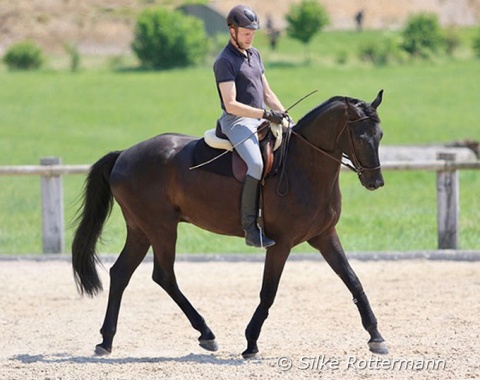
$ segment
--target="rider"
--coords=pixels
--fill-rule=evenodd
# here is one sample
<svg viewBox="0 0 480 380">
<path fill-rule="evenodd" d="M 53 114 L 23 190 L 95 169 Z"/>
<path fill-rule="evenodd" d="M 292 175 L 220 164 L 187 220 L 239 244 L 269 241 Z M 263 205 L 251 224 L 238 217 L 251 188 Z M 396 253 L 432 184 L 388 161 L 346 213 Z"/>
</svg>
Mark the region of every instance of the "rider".
<svg viewBox="0 0 480 380">
<path fill-rule="evenodd" d="M 214 64 L 214 71 L 223 113 L 219 120 L 222 131 L 228 138 L 247 165 L 247 174 L 243 187 L 241 199 L 241 208 L 242 226 L 245 232 L 246 245 L 260 247 L 270 247 L 276 242 L 268 238 L 259 230 L 256 224 L 260 186 L 260 182 L 263 170 L 263 164 L 257 132 L 257 128 L 262 122 L 262 118 L 279 125 L 287 116 L 285 109 L 270 87 L 266 79 L 264 66 L 258 50 L 252 47 L 255 34 L 260 27 L 256 13 L 249 7 L 242 5 L 237 5 L 228 13 L 227 22 L 230 34 L 230 39 L 226 47 L 221 51 Z"/>
</svg>

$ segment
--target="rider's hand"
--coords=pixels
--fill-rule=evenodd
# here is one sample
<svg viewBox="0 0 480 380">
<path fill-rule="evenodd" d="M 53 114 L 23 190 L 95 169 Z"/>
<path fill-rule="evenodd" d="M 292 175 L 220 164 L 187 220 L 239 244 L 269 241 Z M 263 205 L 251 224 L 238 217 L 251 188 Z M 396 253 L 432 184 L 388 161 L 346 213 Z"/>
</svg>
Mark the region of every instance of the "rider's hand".
<svg viewBox="0 0 480 380">
<path fill-rule="evenodd" d="M 291 126 L 295 125 L 295 123 L 292 117 L 287 113 L 286 112 L 286 117 L 285 117 L 288 127 L 293 127 Z"/>
<path fill-rule="evenodd" d="M 263 117 L 265 119 L 275 124 L 282 124 L 283 119 L 287 117 L 287 114 L 284 112 L 273 110 L 264 110 Z"/>
</svg>

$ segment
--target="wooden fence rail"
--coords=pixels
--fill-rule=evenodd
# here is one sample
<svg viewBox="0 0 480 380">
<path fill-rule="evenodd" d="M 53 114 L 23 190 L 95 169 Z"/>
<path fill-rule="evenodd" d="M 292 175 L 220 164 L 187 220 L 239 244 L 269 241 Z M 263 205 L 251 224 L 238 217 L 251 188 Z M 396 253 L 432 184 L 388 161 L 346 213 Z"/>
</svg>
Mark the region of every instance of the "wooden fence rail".
<svg viewBox="0 0 480 380">
<path fill-rule="evenodd" d="M 459 245 L 459 170 L 480 170 L 480 161 L 467 161 L 461 162 L 455 161 L 455 154 L 449 153 L 440 153 L 435 161 L 387 161 L 382 164 L 382 170 L 407 171 L 437 171 L 437 213 L 438 249 L 457 249 Z M 88 173 L 91 165 L 62 165 L 60 158 L 42 158 L 39 165 L 11 166 L 0 166 L 0 176 L 19 176 L 32 175 L 41 176 L 42 198 L 42 211 L 43 253 L 65 253 L 62 175 L 80 174 L 84 175 Z"/>
</svg>

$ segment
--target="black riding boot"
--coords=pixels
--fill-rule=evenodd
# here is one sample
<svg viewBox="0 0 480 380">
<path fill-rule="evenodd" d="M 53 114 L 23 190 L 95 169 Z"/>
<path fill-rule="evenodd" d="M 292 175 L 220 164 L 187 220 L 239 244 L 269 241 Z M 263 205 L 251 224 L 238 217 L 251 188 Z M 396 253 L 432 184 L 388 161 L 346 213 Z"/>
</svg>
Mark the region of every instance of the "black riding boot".
<svg viewBox="0 0 480 380">
<path fill-rule="evenodd" d="M 260 187 L 259 181 L 252 177 L 247 175 L 245 179 L 242 195 L 241 202 L 242 226 L 245 232 L 245 240 L 247 245 L 259 248 L 267 248 L 275 244 L 275 241 L 268 238 L 258 229 L 256 221 L 257 218 L 258 202 Z"/>
</svg>

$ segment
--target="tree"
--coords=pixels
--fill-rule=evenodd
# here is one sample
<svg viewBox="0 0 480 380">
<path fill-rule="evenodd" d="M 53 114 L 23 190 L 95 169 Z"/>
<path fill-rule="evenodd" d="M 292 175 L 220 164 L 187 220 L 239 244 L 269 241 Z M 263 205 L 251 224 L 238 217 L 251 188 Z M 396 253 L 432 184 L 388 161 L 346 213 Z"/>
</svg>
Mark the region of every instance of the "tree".
<svg viewBox="0 0 480 380">
<path fill-rule="evenodd" d="M 412 56 L 424 58 L 428 58 L 433 53 L 438 53 L 445 48 L 445 40 L 436 14 L 420 13 L 409 18 L 406 26 L 402 33 L 403 41 L 402 48 Z"/>
<path fill-rule="evenodd" d="M 208 51 L 207 47 L 208 43 L 204 26 L 202 21 L 196 18 L 184 15 L 178 11 L 169 11 L 163 8 L 147 9 L 140 14 L 137 20 L 134 32 L 134 39 L 132 43 L 132 48 L 144 67 L 156 69 L 166 69 L 176 67 L 182 67 L 196 64 L 201 62 L 205 57 Z"/>
<path fill-rule="evenodd" d="M 309 55 L 308 46 L 312 38 L 324 27 L 329 24 L 329 17 L 324 7 L 315 0 L 303 0 L 298 4 L 292 4 L 289 11 L 286 16 L 286 21 L 288 22 L 287 33 L 291 38 L 301 41 L 305 46 L 306 60 L 309 61 Z"/>
</svg>

